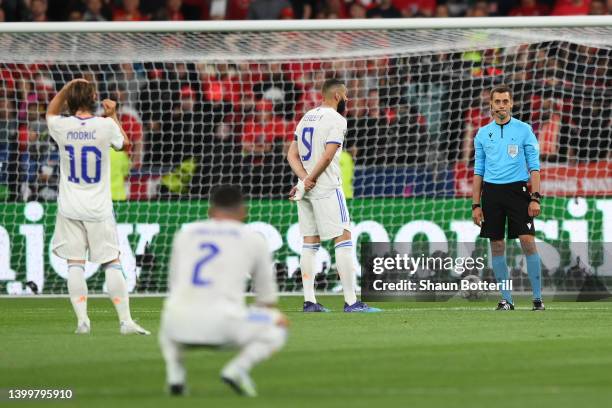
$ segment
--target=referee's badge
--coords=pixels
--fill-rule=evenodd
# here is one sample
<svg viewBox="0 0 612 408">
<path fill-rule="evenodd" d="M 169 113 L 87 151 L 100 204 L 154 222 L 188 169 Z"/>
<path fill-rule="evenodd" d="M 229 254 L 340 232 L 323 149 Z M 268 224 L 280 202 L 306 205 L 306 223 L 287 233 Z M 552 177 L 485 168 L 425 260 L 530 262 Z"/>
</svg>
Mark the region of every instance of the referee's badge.
<svg viewBox="0 0 612 408">
<path fill-rule="evenodd" d="M 508 154 L 511 158 L 515 158 L 518 154 L 518 145 L 514 144 L 509 144 L 507 149 L 508 153 Z"/>
</svg>

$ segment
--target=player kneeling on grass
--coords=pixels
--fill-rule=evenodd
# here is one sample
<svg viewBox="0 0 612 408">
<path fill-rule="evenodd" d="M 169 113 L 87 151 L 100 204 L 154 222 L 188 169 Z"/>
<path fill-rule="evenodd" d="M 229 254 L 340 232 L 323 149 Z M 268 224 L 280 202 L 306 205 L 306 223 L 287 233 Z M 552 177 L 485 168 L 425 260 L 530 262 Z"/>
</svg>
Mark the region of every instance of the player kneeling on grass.
<svg viewBox="0 0 612 408">
<path fill-rule="evenodd" d="M 167 384 L 172 395 L 182 395 L 185 389 L 186 373 L 183 363 L 183 352 L 188 347 L 235 347 L 241 350 L 221 371 L 221 379 L 241 395 L 256 396 L 256 389 L 248 373 L 254 365 L 268 358 L 285 344 L 288 321 L 276 308 L 277 296 L 269 249 L 264 238 L 243 224 L 247 214 L 240 189 L 229 186 L 220 186 L 212 193 L 209 220 L 190 224 L 177 233 L 174 239 L 169 269 L 169 295 L 163 307 L 159 339 L 166 366 Z M 251 277 L 257 297 L 255 307 L 247 307 L 245 303 L 245 286 Z"/>
<path fill-rule="evenodd" d="M 303 312 L 327 312 L 326 308 L 316 301 L 314 287 L 315 275 L 314 270 L 315 256 L 320 246 L 321 240 L 333 239 L 335 243 L 335 255 L 337 268 L 343 289 L 345 302 L 344 312 L 378 312 L 380 309 L 370 307 L 356 298 L 355 287 L 355 270 L 353 264 L 352 246 L 349 215 L 341 187 L 341 177 L 339 163 L 345 136 L 347 131 L 347 121 L 342 115 L 346 107 L 347 97 L 347 89 L 343 81 L 336 79 L 327 79 L 322 88 L 323 105 L 307 112 L 300 121 L 295 132 L 295 138 L 288 151 L 287 159 L 299 182 L 290 192 L 290 200 L 297 201 L 299 225 L 303 241 L 300 263 L 304 293 Z"/>
<path fill-rule="evenodd" d="M 52 245 L 54 253 L 68 262 L 68 292 L 78 321 L 76 334 L 86 334 L 90 332 L 90 321 L 87 314 L 87 300 L 88 290 L 84 274 L 85 260 L 103 265 L 108 293 L 118 313 L 121 334 L 151 334 L 131 320 L 128 292 L 119 258 L 120 253 L 110 191 L 110 147 L 120 151 L 128 141 L 116 115 L 116 102 L 107 99 L 103 101 L 104 117 L 94 116 L 96 104 L 96 93 L 95 86 L 83 79 L 75 79 L 64 86 L 49 104 L 46 116 L 49 132 L 58 145 L 60 156 L 60 174 L 58 211 Z M 60 116 L 66 102 L 71 116 Z"/>
</svg>

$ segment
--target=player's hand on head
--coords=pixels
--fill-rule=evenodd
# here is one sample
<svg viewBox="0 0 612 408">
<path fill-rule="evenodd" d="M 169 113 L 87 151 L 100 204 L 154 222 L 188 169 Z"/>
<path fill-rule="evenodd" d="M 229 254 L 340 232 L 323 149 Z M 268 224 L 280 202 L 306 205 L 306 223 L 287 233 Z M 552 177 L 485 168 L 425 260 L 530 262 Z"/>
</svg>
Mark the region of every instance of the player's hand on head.
<svg viewBox="0 0 612 408">
<path fill-rule="evenodd" d="M 528 208 L 528 215 L 531 217 L 535 217 L 539 216 L 540 212 L 541 212 L 541 208 L 539 203 L 535 201 L 531 201 Z"/>
<path fill-rule="evenodd" d="M 102 105 L 104 110 L 104 115 L 110 117 L 110 116 L 114 116 L 116 114 L 116 110 L 117 104 L 116 102 L 110 99 L 105 99 L 102 101 Z"/>
<path fill-rule="evenodd" d="M 82 78 L 76 78 L 72 80 L 67 84 L 70 85 L 78 82 L 89 83 L 86 79 Z"/>
<path fill-rule="evenodd" d="M 473 209 L 472 214 L 472 218 L 474 223 L 479 226 L 482 226 L 482 222 L 484 218 L 483 215 L 482 209 L 480 207 L 476 207 L 478 208 Z"/>
</svg>

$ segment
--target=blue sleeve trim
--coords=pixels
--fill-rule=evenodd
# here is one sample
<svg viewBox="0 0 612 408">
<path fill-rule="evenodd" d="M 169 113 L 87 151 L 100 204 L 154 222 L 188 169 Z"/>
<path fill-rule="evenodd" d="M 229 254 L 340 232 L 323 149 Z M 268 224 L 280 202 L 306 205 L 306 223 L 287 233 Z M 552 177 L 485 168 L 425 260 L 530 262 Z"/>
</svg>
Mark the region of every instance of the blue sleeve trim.
<svg viewBox="0 0 612 408">
<path fill-rule="evenodd" d="M 329 141 L 325 143 L 328 144 L 333 144 L 342 145 L 342 143 L 341 142 L 333 141 Z"/>
</svg>

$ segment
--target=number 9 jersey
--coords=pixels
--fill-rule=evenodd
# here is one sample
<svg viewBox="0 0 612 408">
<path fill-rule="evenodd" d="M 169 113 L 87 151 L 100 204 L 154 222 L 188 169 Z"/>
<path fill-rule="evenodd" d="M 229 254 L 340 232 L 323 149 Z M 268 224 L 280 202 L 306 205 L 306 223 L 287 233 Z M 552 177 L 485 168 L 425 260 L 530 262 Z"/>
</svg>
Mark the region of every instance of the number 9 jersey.
<svg viewBox="0 0 612 408">
<path fill-rule="evenodd" d="M 102 221 L 113 217 L 113 211 L 110 185 L 110 146 L 118 150 L 122 148 L 124 139 L 118 124 L 112 118 L 94 117 L 82 118 L 75 116 L 67 116 L 51 115 L 46 119 L 50 135 L 57 142 L 60 155 L 60 176 L 58 206 L 58 212 L 66 218 L 83 221 Z"/>
<path fill-rule="evenodd" d="M 327 144 L 335 144 L 340 145 L 332 161 L 319 177 L 315 187 L 304 196 L 308 198 L 322 198 L 327 197 L 341 187 L 340 157 L 347 130 L 347 120 L 335 110 L 331 108 L 321 106 L 307 112 L 300 121 L 296 129 L 295 136 L 301 161 L 306 171 L 310 174 L 326 149 Z"/>
</svg>

